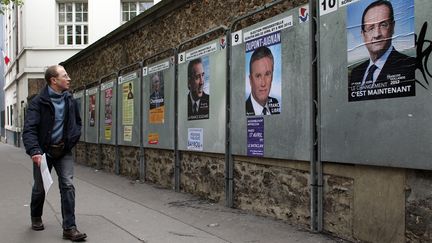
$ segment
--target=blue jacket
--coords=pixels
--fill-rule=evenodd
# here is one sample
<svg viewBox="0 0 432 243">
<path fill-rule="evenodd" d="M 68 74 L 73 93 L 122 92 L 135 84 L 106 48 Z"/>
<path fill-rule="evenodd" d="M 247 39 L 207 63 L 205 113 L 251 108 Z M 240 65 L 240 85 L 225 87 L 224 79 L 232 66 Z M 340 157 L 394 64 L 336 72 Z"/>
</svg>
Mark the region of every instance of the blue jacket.
<svg viewBox="0 0 432 243">
<path fill-rule="evenodd" d="M 26 153 L 32 156 L 36 154 L 42 154 L 47 152 L 51 143 L 51 136 L 55 121 L 55 114 L 54 107 L 49 97 L 48 90 L 48 86 L 45 86 L 39 94 L 32 99 L 28 107 L 22 136 L 24 145 L 26 150 Z M 65 105 L 66 111 L 64 128 L 63 139 L 65 146 L 65 152 L 69 152 L 78 143 L 81 133 L 81 129 L 82 123 L 78 108 L 77 102 L 73 99 L 72 95 L 68 92 L 65 98 Z"/>
</svg>

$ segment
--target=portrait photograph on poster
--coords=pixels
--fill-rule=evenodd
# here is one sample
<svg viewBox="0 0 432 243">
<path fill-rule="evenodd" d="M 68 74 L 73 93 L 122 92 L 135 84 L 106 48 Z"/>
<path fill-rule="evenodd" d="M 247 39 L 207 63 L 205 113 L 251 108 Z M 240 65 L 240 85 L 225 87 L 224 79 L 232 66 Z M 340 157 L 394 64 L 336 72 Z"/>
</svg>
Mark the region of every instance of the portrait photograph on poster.
<svg viewBox="0 0 432 243">
<path fill-rule="evenodd" d="M 188 88 L 187 103 L 188 104 L 187 108 L 188 120 L 192 120 L 209 119 L 210 101 L 210 97 L 209 72 L 210 74 L 209 65 L 209 56 L 203 56 L 189 61 L 187 69 Z"/>
<path fill-rule="evenodd" d="M 279 31 L 246 42 L 245 67 L 245 102 L 246 116 L 276 115 L 281 113 L 281 105 L 282 101 L 281 92 L 281 74 L 282 70 L 281 59 L 281 33 Z"/>
<path fill-rule="evenodd" d="M 94 127 L 96 122 L 96 110 L 95 112 L 96 106 L 96 94 L 93 94 L 89 96 L 89 125 L 90 127 Z"/>
<path fill-rule="evenodd" d="M 400 97 L 415 96 L 415 41 L 414 0 L 393 0 L 389 1 L 381 0 L 361 0 L 351 4 L 346 7 L 346 18 L 348 78 L 348 102 Z"/>
<path fill-rule="evenodd" d="M 164 115 L 165 111 L 164 102 L 164 76 L 162 71 L 159 71 L 154 73 L 150 74 L 150 81 L 151 83 L 150 87 L 149 108 L 149 122 L 152 124 L 160 124 L 164 123 Z"/>
</svg>

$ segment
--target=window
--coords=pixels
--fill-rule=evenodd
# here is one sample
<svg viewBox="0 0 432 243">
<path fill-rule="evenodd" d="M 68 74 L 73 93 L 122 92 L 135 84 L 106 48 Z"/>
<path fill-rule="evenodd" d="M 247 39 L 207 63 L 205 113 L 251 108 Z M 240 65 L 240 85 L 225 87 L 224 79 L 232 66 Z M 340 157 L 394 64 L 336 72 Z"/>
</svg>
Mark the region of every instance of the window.
<svg viewBox="0 0 432 243">
<path fill-rule="evenodd" d="M 125 22 L 129 21 L 131 19 L 147 9 L 153 6 L 153 1 L 150 2 L 146 1 L 133 1 L 125 2 L 127 1 L 123 2 L 122 3 L 122 21 Z"/>
<path fill-rule="evenodd" d="M 65 3 L 58 3 L 58 37 L 59 45 L 84 45 L 88 44 L 88 4 L 83 2 L 76 3 L 72 2 Z"/>
</svg>

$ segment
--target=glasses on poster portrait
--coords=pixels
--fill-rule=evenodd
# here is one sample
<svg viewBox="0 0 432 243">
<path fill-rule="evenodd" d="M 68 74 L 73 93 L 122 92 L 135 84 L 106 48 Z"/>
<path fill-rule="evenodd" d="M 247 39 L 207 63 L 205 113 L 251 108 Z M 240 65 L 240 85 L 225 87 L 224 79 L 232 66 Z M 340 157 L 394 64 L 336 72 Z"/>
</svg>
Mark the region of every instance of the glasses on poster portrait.
<svg viewBox="0 0 432 243">
<path fill-rule="evenodd" d="M 194 80 L 203 79 L 204 79 L 205 73 L 203 72 L 201 73 L 196 74 L 193 76 Z"/>
<path fill-rule="evenodd" d="M 394 23 L 395 22 L 387 21 L 381 21 L 383 22 L 372 24 L 365 24 L 363 28 L 363 32 L 367 33 L 365 34 L 370 34 L 374 33 L 374 31 L 378 29 L 382 31 L 382 30 L 386 30 L 386 31 L 390 29 L 390 28 Z"/>
</svg>

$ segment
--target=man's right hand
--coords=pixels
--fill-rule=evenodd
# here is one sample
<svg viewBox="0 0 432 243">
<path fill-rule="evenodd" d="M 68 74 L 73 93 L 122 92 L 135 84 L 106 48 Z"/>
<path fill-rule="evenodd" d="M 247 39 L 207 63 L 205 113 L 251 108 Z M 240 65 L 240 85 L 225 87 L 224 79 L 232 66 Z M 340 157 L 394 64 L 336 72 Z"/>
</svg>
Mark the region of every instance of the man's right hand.
<svg viewBox="0 0 432 243">
<path fill-rule="evenodd" d="M 39 168 L 42 160 L 42 155 L 40 154 L 36 154 L 31 157 L 34 163 L 35 163 Z"/>
</svg>

